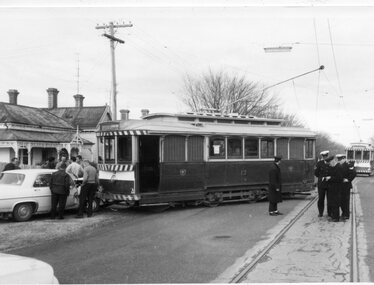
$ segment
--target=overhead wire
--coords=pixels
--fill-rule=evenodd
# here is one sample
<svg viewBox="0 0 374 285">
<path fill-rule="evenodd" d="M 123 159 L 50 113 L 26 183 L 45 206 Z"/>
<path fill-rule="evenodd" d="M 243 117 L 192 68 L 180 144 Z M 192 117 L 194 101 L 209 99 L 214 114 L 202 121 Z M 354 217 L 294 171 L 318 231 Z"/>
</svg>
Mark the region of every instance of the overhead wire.
<svg viewBox="0 0 374 285">
<path fill-rule="evenodd" d="M 360 133 L 359 128 L 356 123 L 356 122 L 353 117 L 348 110 L 345 103 L 342 89 L 340 77 L 337 65 L 336 57 L 335 52 L 334 45 L 333 41 L 331 28 L 329 18 L 328 20 L 327 18 L 330 41 L 333 57 L 335 70 L 337 78 L 339 90 L 339 98 L 341 99 L 341 103 L 343 107 L 343 108 L 348 116 L 352 121 L 354 127 L 357 133 L 358 137 L 361 143 L 361 137 Z"/>
</svg>

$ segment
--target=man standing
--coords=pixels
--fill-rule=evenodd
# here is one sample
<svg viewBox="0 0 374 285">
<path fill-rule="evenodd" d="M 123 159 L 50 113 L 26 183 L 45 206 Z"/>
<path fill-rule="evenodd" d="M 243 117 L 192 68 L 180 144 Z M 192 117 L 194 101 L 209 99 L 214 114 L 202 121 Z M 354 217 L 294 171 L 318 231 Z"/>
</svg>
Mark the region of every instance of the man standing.
<svg viewBox="0 0 374 285">
<path fill-rule="evenodd" d="M 79 208 L 77 218 L 83 218 L 83 212 L 86 204 L 86 200 L 88 197 L 88 202 L 87 217 L 91 217 L 92 215 L 92 205 L 95 194 L 97 190 L 98 182 L 98 173 L 96 169 L 92 166 L 88 160 L 83 161 L 84 166 L 83 181 L 82 183 L 81 190 L 79 198 Z"/>
<path fill-rule="evenodd" d="M 20 169 L 19 165 L 19 161 L 18 158 L 14 157 L 15 158 L 12 158 L 10 163 L 6 164 L 3 170 L 4 171 L 11 170 Z"/>
<path fill-rule="evenodd" d="M 68 173 L 73 180 L 75 180 L 81 177 L 83 177 L 83 167 L 78 163 L 77 162 L 77 158 L 75 157 L 73 157 L 71 158 L 72 162 L 66 169 L 66 173 Z"/>
<path fill-rule="evenodd" d="M 324 151 L 323 151 L 319 154 L 321 155 L 321 159 L 317 162 L 314 173 L 315 175 L 318 179 L 318 185 L 317 183 L 318 191 L 318 204 L 317 202 L 318 210 L 319 212 L 318 217 L 322 217 L 324 212 L 325 202 L 325 198 L 326 196 L 327 204 L 327 212 L 328 216 L 331 216 L 331 212 L 329 208 L 328 186 L 328 184 L 325 177 L 329 176 L 328 175 L 328 173 L 329 163 L 325 160 L 328 158 L 329 152 L 328 150 Z"/>
<path fill-rule="evenodd" d="M 277 204 L 282 201 L 281 187 L 282 185 L 281 176 L 281 172 L 279 166 L 281 160 L 281 156 L 275 156 L 274 158 L 274 162 L 271 166 L 270 170 L 269 171 L 269 190 L 268 194 L 269 206 L 269 215 L 274 216 L 278 215 L 282 215 L 283 214 L 278 211 Z"/>
<path fill-rule="evenodd" d="M 326 179 L 328 181 L 329 201 L 332 220 L 334 222 L 339 222 L 341 198 L 341 192 L 343 185 L 343 170 L 341 164 L 337 162 L 337 161 L 334 157 L 330 157 L 325 160 L 330 163 L 330 165 Z"/>
<path fill-rule="evenodd" d="M 57 206 L 58 204 L 58 213 L 59 219 L 64 219 L 63 215 L 66 204 L 67 198 L 69 194 L 70 190 L 70 176 L 66 172 L 66 163 L 61 163 L 58 170 L 51 175 L 50 188 L 52 193 L 51 200 L 52 204 L 51 213 L 51 219 L 55 219 Z"/>
<path fill-rule="evenodd" d="M 342 211 L 342 215 L 341 215 L 343 220 L 349 219 L 350 213 L 350 193 L 352 186 L 352 180 L 355 178 L 356 174 L 354 167 L 350 167 L 347 161 L 346 160 L 346 155 L 344 154 L 338 154 L 336 156 L 338 160 L 342 167 L 343 175 L 343 185 L 341 191 L 341 202 L 340 206 Z"/>
<path fill-rule="evenodd" d="M 59 169 L 61 164 L 64 164 L 62 163 L 66 164 L 66 166 L 69 164 L 67 160 L 67 156 L 63 154 L 61 157 L 61 159 L 56 165 L 56 169 Z"/>
</svg>

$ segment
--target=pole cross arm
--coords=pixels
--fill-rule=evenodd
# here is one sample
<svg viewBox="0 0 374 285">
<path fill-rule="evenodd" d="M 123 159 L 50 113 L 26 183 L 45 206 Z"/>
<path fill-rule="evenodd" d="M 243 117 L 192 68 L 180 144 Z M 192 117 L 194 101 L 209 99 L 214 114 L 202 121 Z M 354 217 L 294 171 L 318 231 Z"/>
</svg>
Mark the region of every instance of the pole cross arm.
<svg viewBox="0 0 374 285">
<path fill-rule="evenodd" d="M 104 32 L 103 36 L 108 38 L 113 41 L 116 41 L 123 44 L 124 42 L 124 41 L 120 39 L 115 37 L 108 34 L 105 34 Z"/>
</svg>

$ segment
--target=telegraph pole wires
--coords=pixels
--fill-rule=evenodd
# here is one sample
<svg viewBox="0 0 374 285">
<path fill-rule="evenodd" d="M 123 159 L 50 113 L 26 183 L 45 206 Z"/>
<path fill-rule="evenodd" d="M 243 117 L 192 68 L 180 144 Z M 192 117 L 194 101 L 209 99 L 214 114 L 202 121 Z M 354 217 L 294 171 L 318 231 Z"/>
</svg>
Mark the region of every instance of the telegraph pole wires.
<svg viewBox="0 0 374 285">
<path fill-rule="evenodd" d="M 124 41 L 114 36 L 114 28 L 121 28 L 130 27 L 134 26 L 131 23 L 127 24 L 114 24 L 113 22 L 109 22 L 109 24 L 98 25 L 97 24 L 96 29 L 109 29 L 109 34 L 105 33 L 102 35 L 106 37 L 110 40 L 111 55 L 112 75 L 112 87 L 113 91 L 112 102 L 112 110 L 113 120 L 117 120 L 117 91 L 116 86 L 117 86 L 116 82 L 115 61 L 115 47 L 114 42 L 122 43 L 123 45 Z"/>
</svg>

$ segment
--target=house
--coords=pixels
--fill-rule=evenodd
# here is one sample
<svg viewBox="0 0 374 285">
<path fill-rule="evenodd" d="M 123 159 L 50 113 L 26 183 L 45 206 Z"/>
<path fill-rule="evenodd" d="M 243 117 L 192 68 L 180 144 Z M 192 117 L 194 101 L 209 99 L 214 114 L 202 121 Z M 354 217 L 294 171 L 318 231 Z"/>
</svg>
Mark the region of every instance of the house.
<svg viewBox="0 0 374 285">
<path fill-rule="evenodd" d="M 73 96 L 75 100 L 75 107 L 58 107 L 58 95 L 59 91 L 55 88 L 47 88 L 48 100 L 48 108 L 36 108 L 17 104 L 19 92 L 13 88 L 8 91 L 9 99 L 9 103 L 0 102 L 0 162 L 5 163 L 9 162 L 12 157 L 19 157 L 22 165 L 30 167 L 41 164 L 46 161 L 49 157 L 58 157 L 64 153 L 71 157 L 80 154 L 86 159 L 97 160 L 96 136 L 95 133 L 99 123 L 111 120 L 111 113 L 108 105 L 100 106 L 83 106 L 83 95 L 79 94 Z"/>
</svg>

